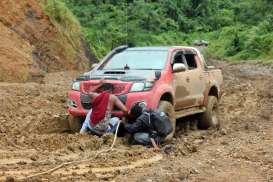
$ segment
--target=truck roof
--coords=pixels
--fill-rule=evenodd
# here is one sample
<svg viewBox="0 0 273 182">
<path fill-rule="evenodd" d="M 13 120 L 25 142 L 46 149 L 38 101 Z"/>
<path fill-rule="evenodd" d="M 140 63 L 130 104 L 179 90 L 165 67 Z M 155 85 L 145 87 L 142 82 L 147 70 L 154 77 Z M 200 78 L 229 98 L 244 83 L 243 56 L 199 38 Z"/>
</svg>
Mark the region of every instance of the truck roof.
<svg viewBox="0 0 273 182">
<path fill-rule="evenodd" d="M 194 47 L 182 46 L 148 46 L 144 47 L 133 47 L 126 49 L 128 50 L 132 50 L 139 51 L 148 50 L 163 51 L 167 51 L 174 48 L 181 48 L 192 49 L 196 50 L 195 49 Z"/>
</svg>

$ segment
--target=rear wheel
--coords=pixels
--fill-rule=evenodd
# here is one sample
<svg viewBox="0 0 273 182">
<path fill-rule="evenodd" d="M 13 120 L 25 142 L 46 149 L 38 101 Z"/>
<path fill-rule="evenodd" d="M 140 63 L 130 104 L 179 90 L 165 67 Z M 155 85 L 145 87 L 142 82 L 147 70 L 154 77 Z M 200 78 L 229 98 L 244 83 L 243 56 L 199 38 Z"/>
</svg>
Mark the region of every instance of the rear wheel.
<svg viewBox="0 0 273 182">
<path fill-rule="evenodd" d="M 78 117 L 70 115 L 68 117 L 68 124 L 70 131 L 74 133 L 79 132 L 82 126 L 83 120 L 83 118 L 82 117 Z"/>
<path fill-rule="evenodd" d="M 175 133 L 176 124 L 176 120 L 174 108 L 172 104 L 170 102 L 166 101 L 160 101 L 159 103 L 158 110 L 162 111 L 167 114 L 171 122 L 173 129 L 173 131 L 167 136 L 165 140 L 167 141 L 171 141 L 169 140 L 172 139 Z"/>
<path fill-rule="evenodd" d="M 214 96 L 209 96 L 208 99 L 208 104 L 205 112 L 200 115 L 200 119 L 198 123 L 198 128 L 203 129 L 207 129 L 211 127 L 215 128 L 219 128 L 220 124 L 217 114 L 218 114 L 218 101 L 216 97 Z"/>
</svg>

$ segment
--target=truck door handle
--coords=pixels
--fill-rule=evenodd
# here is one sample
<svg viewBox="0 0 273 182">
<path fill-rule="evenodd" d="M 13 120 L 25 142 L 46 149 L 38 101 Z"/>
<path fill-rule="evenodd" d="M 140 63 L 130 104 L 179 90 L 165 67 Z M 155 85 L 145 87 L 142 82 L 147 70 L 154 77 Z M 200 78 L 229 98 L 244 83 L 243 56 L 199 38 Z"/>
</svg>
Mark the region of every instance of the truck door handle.
<svg viewBox="0 0 273 182">
<path fill-rule="evenodd" d="M 203 79 L 203 76 L 201 75 L 200 74 L 199 79 Z"/>
<path fill-rule="evenodd" d="M 190 80 L 190 78 L 188 77 L 186 77 L 186 81 L 189 82 Z"/>
</svg>

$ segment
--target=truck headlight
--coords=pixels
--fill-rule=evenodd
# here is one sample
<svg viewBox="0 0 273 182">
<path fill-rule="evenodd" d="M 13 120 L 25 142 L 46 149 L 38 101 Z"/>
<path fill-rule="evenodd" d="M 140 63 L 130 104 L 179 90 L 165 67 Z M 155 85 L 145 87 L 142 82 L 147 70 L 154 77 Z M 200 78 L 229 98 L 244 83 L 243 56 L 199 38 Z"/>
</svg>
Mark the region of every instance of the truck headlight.
<svg viewBox="0 0 273 182">
<path fill-rule="evenodd" d="M 137 82 L 133 84 L 130 90 L 130 92 L 135 92 L 146 91 L 150 90 L 153 86 L 154 85 L 154 81 L 147 81 L 145 82 Z"/>
<path fill-rule="evenodd" d="M 72 90 L 79 91 L 80 91 L 80 82 L 78 81 L 76 81 L 72 83 Z"/>
<path fill-rule="evenodd" d="M 147 81 L 145 82 L 144 91 L 148 91 L 149 90 L 153 87 L 154 83 L 154 81 Z"/>
<path fill-rule="evenodd" d="M 137 92 L 145 90 L 144 89 L 144 82 L 137 82 L 133 84 L 130 90 L 130 92 Z"/>
</svg>

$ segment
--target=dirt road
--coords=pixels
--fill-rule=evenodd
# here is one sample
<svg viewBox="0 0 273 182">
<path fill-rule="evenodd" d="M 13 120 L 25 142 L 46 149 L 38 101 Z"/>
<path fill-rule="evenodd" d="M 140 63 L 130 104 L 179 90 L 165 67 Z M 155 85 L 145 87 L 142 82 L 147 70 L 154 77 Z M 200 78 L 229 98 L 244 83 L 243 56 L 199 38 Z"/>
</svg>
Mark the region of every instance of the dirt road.
<svg viewBox="0 0 273 182">
<path fill-rule="evenodd" d="M 204 131 L 196 130 L 185 133 L 180 129 L 185 121 L 179 121 L 177 134 L 172 143 L 164 147 L 163 152 L 156 152 L 141 146 L 128 146 L 124 138 L 118 139 L 116 149 L 111 152 L 104 153 L 96 158 L 94 156 L 98 150 L 107 149 L 111 144 L 113 136 L 98 138 L 91 136 L 82 136 L 78 134 L 69 134 L 66 129 L 66 94 L 72 79 L 78 74 L 74 72 L 63 72 L 46 75 L 43 83 L 0 83 L 0 108 L 1 112 L 0 119 L 0 181 L 115 181 L 237 181 L 273 181 L 273 68 L 257 65 L 249 65 L 244 63 L 234 64 L 217 62 L 217 66 L 223 69 L 225 81 L 225 93 L 220 105 L 220 115 L 222 127 L 219 131 L 212 130 Z M 45 171 L 62 163 L 81 159 L 91 159 L 87 162 L 66 166 L 50 174 L 24 180 L 26 176 Z"/>
</svg>

